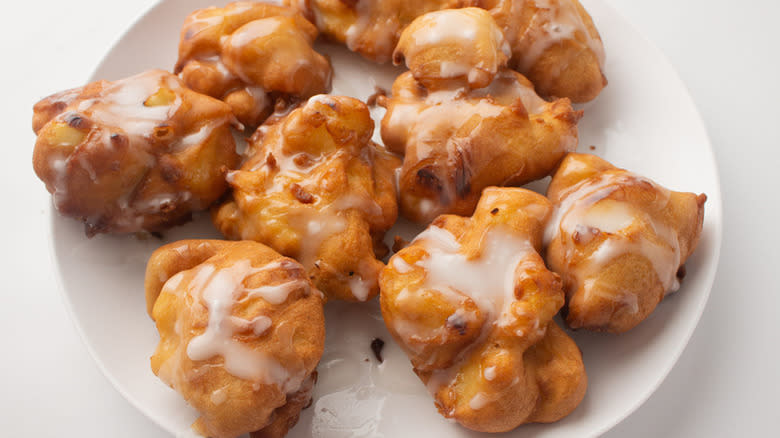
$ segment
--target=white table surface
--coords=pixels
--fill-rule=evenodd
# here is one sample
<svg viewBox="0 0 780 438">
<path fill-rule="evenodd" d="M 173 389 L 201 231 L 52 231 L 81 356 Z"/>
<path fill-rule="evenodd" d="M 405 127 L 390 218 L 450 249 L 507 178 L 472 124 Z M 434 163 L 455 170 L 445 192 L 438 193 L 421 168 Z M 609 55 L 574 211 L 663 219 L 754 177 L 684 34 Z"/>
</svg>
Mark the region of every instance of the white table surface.
<svg viewBox="0 0 780 438">
<path fill-rule="evenodd" d="M 637 411 L 604 437 L 759 437 L 780 435 L 780 324 L 775 320 L 780 303 L 780 283 L 772 273 L 780 271 L 779 233 L 780 119 L 780 3 L 775 0 L 657 0 L 651 1 L 611 0 L 615 7 L 666 53 L 688 87 L 705 121 L 715 149 L 724 197 L 725 227 L 720 267 L 708 306 L 684 354 L 660 389 Z M 4 146 L 0 175 L 3 205 L 1 222 L 7 233 L 6 249 L 1 252 L 3 283 L 0 307 L 0 432 L 3 436 L 162 437 L 166 434 L 127 403 L 100 372 L 80 340 L 61 299 L 49 251 L 49 197 L 30 167 L 34 137 L 30 129 L 32 104 L 45 95 L 83 83 L 113 42 L 154 0 L 109 1 L 83 0 L 28 2 L 4 2 L 0 42 L 5 53 L 0 71 L 4 97 L 0 103 L 0 137 Z"/>
</svg>

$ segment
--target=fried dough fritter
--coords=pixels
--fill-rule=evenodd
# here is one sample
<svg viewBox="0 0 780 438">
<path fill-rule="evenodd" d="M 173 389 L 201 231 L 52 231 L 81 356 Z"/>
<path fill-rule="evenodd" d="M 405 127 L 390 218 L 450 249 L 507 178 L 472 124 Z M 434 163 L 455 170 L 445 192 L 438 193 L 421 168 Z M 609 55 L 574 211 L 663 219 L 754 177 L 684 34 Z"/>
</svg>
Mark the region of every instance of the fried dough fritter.
<svg viewBox="0 0 780 438">
<path fill-rule="evenodd" d="M 227 238 L 256 240 L 302 262 L 315 284 L 327 297 L 351 301 L 366 301 L 378 293 L 377 277 L 383 265 L 377 258 L 385 248 L 381 244 L 384 233 L 394 224 L 397 217 L 397 201 L 395 192 L 394 173 L 400 163 L 398 159 L 371 141 L 373 125 L 367 106 L 359 100 L 338 96 L 320 95 L 312 98 L 303 106 L 278 119 L 270 120 L 257 131 L 250 141 L 249 157 L 242 167 L 229 175 L 233 196 L 213 211 L 213 222 Z"/>
<path fill-rule="evenodd" d="M 469 6 L 470 0 L 422 0 L 416 1 L 396 0 L 285 0 L 285 4 L 298 11 L 315 24 L 324 35 L 333 40 L 346 45 L 351 50 L 374 62 L 383 63 L 390 61 L 402 31 L 416 18 L 431 11 Z"/>
<path fill-rule="evenodd" d="M 648 179 L 618 168 L 595 156 L 586 154 L 569 154 L 556 172 L 548 189 L 548 196 L 557 209 L 546 235 L 547 252 L 546 259 L 551 269 L 561 275 L 567 297 L 567 322 L 570 327 L 617 333 L 625 332 L 647 318 L 665 296 L 679 287 L 678 271 L 693 252 L 701 234 L 706 196 L 672 191 L 662 187 Z"/>
<path fill-rule="evenodd" d="M 510 48 L 502 32 L 488 12 L 478 8 L 464 8 L 460 9 L 436 11 L 425 14 L 414 20 L 401 35 L 399 42 L 393 54 L 393 62 L 398 65 L 406 60 L 407 66 L 416 80 L 428 90 L 445 89 L 450 85 L 461 87 L 464 82 L 472 89 L 487 87 L 491 84 L 499 70 L 506 66 L 511 54 Z"/>
<path fill-rule="evenodd" d="M 187 18 L 181 32 L 179 55 L 175 70 L 187 85 L 194 90 L 222 100 L 229 104 L 241 123 L 250 128 L 256 127 L 271 114 L 277 100 L 300 100 L 330 90 L 332 71 L 329 60 L 313 50 L 312 45 L 319 32 L 314 26 L 290 8 L 258 2 L 239 1 L 229 4 L 223 8 L 212 7 L 196 11 Z"/>
<path fill-rule="evenodd" d="M 406 27 L 423 14 L 446 9 L 477 7 L 489 11 L 505 35 L 511 49 L 512 60 L 510 65 L 533 82 L 538 93 L 547 98 L 568 98 L 574 102 L 586 102 L 595 98 L 608 83 L 603 73 L 605 56 L 602 42 L 591 17 L 577 0 L 422 0 L 413 2 L 401 0 L 378 1 L 374 0 L 347 1 L 343 0 L 286 0 L 287 4 L 303 13 L 329 38 L 347 45 L 349 49 L 373 61 L 383 63 L 389 60 Z"/>
<path fill-rule="evenodd" d="M 382 137 L 389 150 L 406 155 L 399 179 L 401 213 L 412 221 L 427 222 L 442 213 L 471 215 L 483 189 L 489 186 L 522 185 L 550 174 L 566 154 L 577 146 L 577 123 L 583 112 L 573 110 L 567 98 L 548 103 L 534 93 L 532 84 L 521 75 L 495 63 L 507 60 L 502 54 L 500 32 L 494 20 L 486 13 L 474 8 L 442 11 L 421 17 L 406 29 L 397 53 L 413 69 L 397 78 L 393 86 L 392 97 L 383 100 L 387 108 L 382 124 Z M 469 47 L 460 37 L 462 32 L 490 39 L 475 46 L 481 48 L 465 58 L 459 55 Z M 440 40 L 448 49 L 416 50 L 413 42 Z M 436 26 L 429 25 L 427 21 L 445 21 L 459 24 L 446 28 L 455 32 L 449 38 Z M 483 78 L 491 81 L 485 88 L 471 88 L 484 83 Z M 451 72 L 469 72 L 464 76 L 452 76 Z"/>
<path fill-rule="evenodd" d="M 602 41 L 591 17 L 578 0 L 478 0 L 484 8 L 488 9 L 504 32 L 512 51 L 511 67 L 526 76 L 534 85 L 538 93 L 546 98 L 565 97 L 576 103 L 582 103 L 594 100 L 608 83 L 604 73 L 605 53 Z"/>
<path fill-rule="evenodd" d="M 141 231 L 160 231 L 189 220 L 192 211 L 205 209 L 220 197 L 228 186 L 224 180 L 227 171 L 237 166 L 239 161 L 230 127 L 237 124 L 228 106 L 217 100 L 187 89 L 176 76 L 161 70 L 152 70 L 114 82 L 100 81 L 49 96 L 34 105 L 33 128 L 37 136 L 33 157 L 34 170 L 53 197 L 55 206 L 60 213 L 84 221 L 89 236 L 99 233 L 129 233 Z"/>
<path fill-rule="evenodd" d="M 573 411 L 585 395 L 587 380 L 579 348 L 552 320 L 565 301 L 559 276 L 547 270 L 539 253 L 545 225 L 552 211 L 551 203 L 542 196 L 524 189 L 491 187 L 485 190 L 473 216 L 469 218 L 451 215 L 440 216 L 408 246 L 392 257 L 380 276 L 382 314 L 389 331 L 410 358 L 415 371 L 431 392 L 441 414 L 473 430 L 488 432 L 508 431 L 524 423 L 556 421 Z"/>
<path fill-rule="evenodd" d="M 145 282 L 147 306 L 160 334 L 160 341 L 151 360 L 152 371 L 165 383 L 180 393 L 201 415 L 192 428 L 202 435 L 215 438 L 230 438 L 252 432 L 254 437 L 281 438 L 296 423 L 300 410 L 309 402 L 316 375 L 315 368 L 322 355 L 325 335 L 322 295 L 313 287 L 301 265 L 292 259 L 283 257 L 264 245 L 250 241 L 186 240 L 165 245 L 154 252 L 148 263 Z"/>
</svg>

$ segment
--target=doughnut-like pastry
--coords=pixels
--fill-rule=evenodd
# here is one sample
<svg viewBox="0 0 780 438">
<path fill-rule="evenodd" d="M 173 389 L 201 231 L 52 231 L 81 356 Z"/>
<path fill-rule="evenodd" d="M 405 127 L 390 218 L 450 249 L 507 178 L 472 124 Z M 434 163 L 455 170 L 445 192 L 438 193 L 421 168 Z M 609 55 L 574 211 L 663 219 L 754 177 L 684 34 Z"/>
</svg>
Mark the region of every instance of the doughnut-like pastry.
<svg viewBox="0 0 780 438">
<path fill-rule="evenodd" d="M 332 72 L 329 60 L 313 50 L 312 45 L 318 34 L 317 28 L 290 8 L 258 2 L 241 1 L 228 4 L 223 8 L 212 7 L 196 11 L 187 18 L 182 29 L 179 47 L 179 56 L 175 69 L 187 85 L 194 90 L 222 100 L 229 104 L 241 123 L 253 129 L 270 115 L 277 100 L 290 101 L 301 100 L 330 90 Z"/>
<path fill-rule="evenodd" d="M 266 244 L 283 254 L 297 259 L 306 267 L 315 285 L 330 298 L 354 301 L 366 301 L 378 293 L 377 277 L 383 265 L 376 257 L 384 255 L 383 235 L 394 223 L 397 217 L 397 202 L 393 175 L 401 161 L 371 141 L 374 126 L 367 106 L 359 100 L 340 96 L 318 95 L 285 116 L 271 119 L 261 126 L 250 140 L 248 159 L 239 170 L 229 173 L 228 180 L 233 189 L 231 197 L 213 211 L 213 220 L 218 229 L 230 239 L 250 239 Z"/>
<path fill-rule="evenodd" d="M 227 187 L 225 173 L 238 165 L 239 159 L 230 127 L 238 124 L 227 104 L 185 88 L 179 78 L 163 70 L 152 70 L 141 74 L 113 82 L 99 81 L 47 97 L 34 106 L 33 129 L 37 136 L 33 157 L 34 170 L 53 197 L 55 206 L 60 213 L 84 221 L 89 237 L 97 233 L 129 233 L 143 231 L 160 231 L 189 220 L 192 211 L 206 209 L 221 196 Z"/>
<path fill-rule="evenodd" d="M 565 97 L 576 103 L 592 101 L 608 83 L 604 73 L 605 53 L 602 41 L 591 17 L 578 0 L 478 0 L 481 6 L 489 10 L 503 30 L 512 51 L 510 66 L 527 77 L 534 85 L 537 92 L 546 98 Z"/>
<path fill-rule="evenodd" d="M 427 223 L 442 213 L 471 215 L 483 189 L 489 186 L 521 185 L 546 176 L 552 172 L 563 157 L 577 147 L 577 123 L 583 112 L 574 110 L 567 98 L 548 103 L 535 94 L 532 84 L 521 75 L 504 67 L 505 59 L 503 38 L 491 15 L 479 9 L 470 8 L 435 12 L 418 18 L 405 30 L 395 56 L 405 60 L 412 70 L 398 77 L 393 86 L 392 97 L 379 99 L 388 108 L 381 125 L 382 138 L 390 151 L 405 155 L 399 179 L 401 213 L 412 221 Z M 460 55 L 468 51 L 472 41 L 462 38 L 463 33 L 480 37 L 469 56 Z M 457 23 L 442 28 L 429 22 Z M 424 44 L 429 41 L 441 42 L 442 48 Z"/>
<path fill-rule="evenodd" d="M 148 263 L 145 284 L 148 310 L 160 333 L 160 341 L 151 359 L 152 371 L 165 383 L 180 393 L 200 414 L 192 429 L 204 436 L 216 438 L 232 438 L 250 432 L 256 437 L 280 438 L 296 423 L 301 409 L 309 402 L 316 375 L 315 368 L 323 352 L 325 334 L 322 296 L 310 282 L 303 267 L 294 260 L 284 257 L 262 244 L 250 241 L 186 240 L 165 245 L 154 252 Z"/>
<path fill-rule="evenodd" d="M 569 414 L 584 397 L 587 381 L 580 351 L 574 342 L 552 319 L 565 302 L 559 276 L 547 270 L 539 253 L 545 225 L 552 211 L 551 203 L 542 196 L 524 189 L 491 187 L 485 190 L 473 216 L 469 218 L 451 215 L 440 216 L 408 246 L 393 256 L 380 276 L 382 314 L 389 331 L 409 356 L 415 371 L 430 391 L 441 414 L 473 430 L 489 432 L 504 432 L 528 422 L 553 422 Z"/>
<path fill-rule="evenodd" d="M 548 196 L 555 206 L 555 212 L 545 236 L 547 248 L 546 258 L 549 268 L 561 275 L 567 298 L 566 321 L 570 327 L 617 333 L 628 331 L 649 316 L 665 295 L 678 289 L 680 270 L 697 245 L 701 233 L 706 195 L 669 191 L 648 179 L 616 167 L 596 156 L 585 154 L 569 154 L 556 172 L 548 189 Z"/>
<path fill-rule="evenodd" d="M 313 23 L 328 38 L 346 45 L 351 50 L 374 62 L 384 63 L 389 61 L 402 32 L 415 18 L 432 11 L 469 6 L 472 0 L 420 0 L 416 1 L 396 0 L 284 0 L 285 4 L 300 12 Z"/>
<path fill-rule="evenodd" d="M 349 49 L 373 61 L 382 63 L 389 61 L 403 31 L 416 18 L 429 12 L 454 8 L 479 7 L 489 11 L 507 38 L 512 56 L 511 66 L 534 83 L 539 94 L 547 98 L 565 97 L 575 102 L 586 102 L 595 98 L 607 83 L 603 72 L 605 56 L 602 42 L 591 17 L 577 0 L 421 0 L 417 1 L 395 0 L 286 0 L 287 4 L 303 13 L 329 38 L 347 45 Z M 459 31 L 457 21 L 452 21 L 439 27 L 451 27 L 447 32 Z M 469 33 L 461 31 L 461 36 L 468 37 Z"/>
<path fill-rule="evenodd" d="M 402 34 L 393 54 L 393 62 L 398 66 L 406 60 L 407 66 L 416 80 L 429 90 L 444 89 L 451 85 L 461 87 L 465 83 L 472 89 L 483 88 L 489 86 L 501 68 L 506 66 L 511 54 L 511 50 L 501 30 L 487 11 L 477 8 L 458 9 L 438 11 L 427 13 L 414 20 Z"/>
</svg>

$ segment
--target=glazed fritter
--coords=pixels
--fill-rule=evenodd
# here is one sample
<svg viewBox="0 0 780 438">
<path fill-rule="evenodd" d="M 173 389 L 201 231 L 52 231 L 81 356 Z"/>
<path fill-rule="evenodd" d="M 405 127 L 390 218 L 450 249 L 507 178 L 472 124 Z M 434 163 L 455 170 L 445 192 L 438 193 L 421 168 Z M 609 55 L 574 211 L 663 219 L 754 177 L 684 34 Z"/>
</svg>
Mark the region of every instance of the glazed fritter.
<svg viewBox="0 0 780 438">
<path fill-rule="evenodd" d="M 667 294 L 679 288 L 678 272 L 693 252 L 701 234 L 706 196 L 671 191 L 646 178 L 616 167 L 596 156 L 585 154 L 569 154 L 553 177 L 547 194 L 555 206 L 555 214 L 546 235 L 547 247 L 546 259 L 551 270 L 561 274 L 567 298 L 566 320 L 570 327 L 619 333 L 629 330 L 645 319 Z"/>
<path fill-rule="evenodd" d="M 546 98 L 568 98 L 574 102 L 586 102 L 595 98 L 608 83 L 603 73 L 605 58 L 603 44 L 591 17 L 577 0 L 422 0 L 413 2 L 402 0 L 359 0 L 355 1 L 335 0 L 286 0 L 287 4 L 301 12 L 314 23 L 324 35 L 346 45 L 350 49 L 373 61 L 382 63 L 389 61 L 405 29 L 417 18 L 429 12 L 456 8 L 477 7 L 489 11 L 506 37 L 512 58 L 510 66 L 533 81 L 538 93 Z M 457 31 L 457 22 L 446 25 Z M 464 38 L 472 34 L 460 32 Z"/>
<path fill-rule="evenodd" d="M 289 8 L 258 2 L 241 1 L 228 4 L 223 8 L 212 7 L 196 11 L 187 18 L 182 29 L 179 47 L 179 58 L 174 71 L 194 90 L 222 100 L 229 104 L 240 121 L 247 127 L 253 129 L 269 116 L 278 101 L 299 101 L 330 90 L 332 72 L 329 60 L 313 50 L 312 45 L 318 34 L 317 29 L 300 15 Z"/>
<path fill-rule="evenodd" d="M 283 257 L 264 245 L 252 241 L 232 242 L 209 240 L 188 240 L 168 244 L 156 250 L 148 262 L 145 285 L 148 308 L 160 334 L 160 341 L 151 360 L 152 371 L 165 383 L 180 393 L 185 400 L 201 414 L 192 429 L 205 436 L 216 438 L 233 438 L 251 431 L 255 437 L 280 438 L 296 423 L 301 409 L 309 402 L 316 377 L 315 368 L 322 355 L 325 337 L 322 295 L 310 282 L 303 267 L 294 260 Z"/>
<path fill-rule="evenodd" d="M 544 227 L 552 211 L 551 203 L 542 196 L 520 188 L 487 188 L 471 218 L 450 215 L 440 216 L 408 246 L 393 256 L 380 277 L 382 314 L 389 331 L 409 356 L 415 371 L 430 391 L 441 414 L 473 430 L 488 432 L 504 432 L 528 422 L 553 422 L 569 414 L 584 397 L 587 381 L 579 348 L 552 320 L 565 301 L 559 276 L 547 270 L 540 255 Z"/>
<path fill-rule="evenodd" d="M 565 97 L 576 103 L 588 102 L 596 98 L 608 83 L 604 73 L 605 53 L 602 41 L 591 17 L 578 0 L 479 0 L 480 6 L 488 9 L 504 32 L 512 51 L 511 67 L 526 76 L 534 85 L 538 93 L 546 98 Z"/>
<path fill-rule="evenodd" d="M 482 9 L 470 8 L 435 12 L 419 18 L 405 30 L 395 58 L 404 59 L 412 70 L 398 77 L 393 86 L 392 97 L 379 99 L 388 108 L 382 122 L 382 137 L 389 150 L 405 156 L 399 180 L 401 213 L 413 221 L 427 223 L 441 213 L 471 215 L 484 187 L 521 185 L 549 175 L 565 155 L 577 147 L 577 123 L 583 112 L 573 110 L 567 98 L 547 103 L 534 92 L 532 84 L 520 74 L 505 68 L 505 41 L 491 16 Z M 470 50 L 472 40 L 460 38 L 463 33 L 480 38 L 480 43 Z M 442 28 L 439 22 L 456 23 Z M 423 45 L 428 40 L 438 44 Z"/>
<path fill-rule="evenodd" d="M 100 81 L 52 95 L 38 102 L 34 107 L 33 128 L 37 135 L 33 158 L 35 172 L 53 195 L 54 205 L 60 213 L 85 222 L 87 234 L 109 233 L 156 232 L 189 220 L 193 211 L 206 209 L 221 196 L 227 187 L 225 173 L 239 164 L 230 125 L 238 125 L 228 105 L 187 89 L 176 76 L 162 70 L 152 70 L 116 82 Z"/>
<path fill-rule="evenodd" d="M 498 72 L 506 66 L 511 54 L 510 48 L 502 32 L 488 12 L 478 8 L 455 9 L 427 13 L 414 20 L 403 33 L 393 54 L 394 64 L 400 64 L 405 61 L 413 76 L 421 85 L 430 90 L 444 89 L 466 85 L 472 89 L 489 87 Z"/>
<path fill-rule="evenodd" d="M 352 301 L 367 301 L 378 293 L 377 277 L 383 265 L 379 260 L 387 251 L 382 242 L 383 235 L 395 222 L 398 213 L 393 172 L 400 164 L 398 159 L 371 141 L 373 123 L 366 105 L 358 100 L 341 96 L 318 95 L 288 114 L 270 120 L 257 131 L 250 141 L 248 158 L 241 168 L 228 176 L 232 191 L 230 198 L 213 211 L 213 219 L 216 226 L 227 238 L 256 240 L 268 245 L 285 255 L 296 258 L 306 267 L 315 284 L 327 297 Z"/>
</svg>

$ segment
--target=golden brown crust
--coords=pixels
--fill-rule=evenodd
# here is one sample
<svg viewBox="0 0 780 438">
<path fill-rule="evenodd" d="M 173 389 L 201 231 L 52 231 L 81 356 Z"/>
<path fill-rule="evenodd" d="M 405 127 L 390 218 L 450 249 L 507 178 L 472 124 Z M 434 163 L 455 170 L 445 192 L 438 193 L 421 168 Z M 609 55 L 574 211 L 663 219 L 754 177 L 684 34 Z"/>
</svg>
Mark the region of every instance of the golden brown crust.
<svg viewBox="0 0 780 438">
<path fill-rule="evenodd" d="M 152 371 L 177 392 L 202 415 L 192 427 L 201 434 L 215 438 L 232 437 L 266 428 L 269 436 L 280 436 L 295 423 L 298 414 L 310 396 L 314 378 L 313 372 L 322 354 L 324 342 L 324 320 L 321 295 L 313 288 L 300 264 L 258 243 L 246 241 L 189 240 L 172 243 L 159 248 L 149 260 L 146 276 L 147 299 L 160 335 L 160 343 L 151 359 Z M 247 369 L 247 358 L 260 367 Z M 271 289 L 283 295 L 263 295 Z M 219 310 L 226 304 L 227 311 Z"/>
<path fill-rule="evenodd" d="M 538 423 L 548 423 L 557 421 L 572 412 L 584 398 L 587 387 L 587 376 L 584 370 L 582 360 L 582 353 L 571 337 L 553 321 L 548 325 L 546 335 L 543 339 L 527 350 L 524 356 L 525 366 L 533 369 L 539 389 L 539 398 L 546 402 L 537 404 L 528 421 Z"/>
<path fill-rule="evenodd" d="M 551 268 L 562 276 L 568 304 L 567 322 L 571 327 L 619 333 L 629 330 L 644 320 L 667 294 L 679 286 L 677 273 L 696 246 L 701 232 L 706 196 L 670 191 L 645 178 L 614 166 L 600 158 L 585 154 L 570 154 L 565 158 L 550 184 L 547 195 L 557 207 L 556 221 L 551 224 L 546 260 Z"/>
<path fill-rule="evenodd" d="M 265 3 L 240 1 L 229 4 L 223 8 L 212 7 L 196 11 L 187 17 L 181 32 L 179 56 L 175 69 L 190 88 L 222 100 L 229 104 L 240 121 L 248 127 L 254 128 L 270 115 L 277 99 L 298 100 L 329 91 L 332 71 L 328 59 L 313 50 L 312 45 L 318 34 L 315 27 L 292 9 Z"/>
<path fill-rule="evenodd" d="M 393 62 L 397 65 L 405 61 L 415 79 L 427 89 L 433 90 L 465 85 L 472 89 L 483 88 L 490 85 L 498 72 L 505 66 L 511 54 L 509 46 L 501 30 L 487 11 L 479 8 L 463 8 L 430 12 L 417 18 L 404 30 L 393 54 Z"/>
<path fill-rule="evenodd" d="M 265 243 L 284 254 L 297 258 L 305 265 L 314 282 L 328 297 L 353 301 L 364 301 L 378 294 L 377 277 L 383 264 L 377 260 L 374 248 L 397 218 L 397 203 L 394 184 L 394 171 L 399 165 L 398 159 L 370 141 L 374 125 L 366 105 L 352 98 L 320 95 L 315 97 L 286 116 L 272 120 L 261 126 L 251 140 L 249 157 L 240 170 L 231 173 L 232 196 L 213 212 L 213 221 L 222 233 L 232 239 L 250 239 Z"/>
<path fill-rule="evenodd" d="M 316 379 L 317 373 L 315 371 L 310 378 L 305 381 L 303 387 L 297 392 L 288 396 L 286 404 L 275 410 L 271 424 L 260 430 L 249 433 L 251 438 L 281 438 L 285 436 L 291 428 L 297 424 L 301 411 L 312 403 L 312 393 Z"/>
<path fill-rule="evenodd" d="M 348 48 L 375 62 L 383 63 L 389 61 L 402 32 L 415 18 L 430 11 L 469 6 L 472 0 L 429 0 L 419 1 L 397 0 L 370 1 L 364 0 L 285 0 L 286 4 L 300 12 L 316 25 L 325 36 L 335 41 L 346 44 Z"/>
<path fill-rule="evenodd" d="M 578 0 L 481 0 L 481 6 L 487 8 L 502 28 L 512 49 L 512 58 L 510 65 L 533 82 L 538 93 L 546 98 L 565 97 L 576 103 L 588 102 L 596 97 L 607 84 L 603 71 L 605 58 L 603 44 L 591 17 Z"/>
<path fill-rule="evenodd" d="M 524 423 L 555 421 L 569 414 L 582 400 L 587 383 L 581 355 L 575 344 L 552 320 L 564 302 L 559 276 L 546 269 L 539 253 L 544 226 L 551 213 L 551 204 L 542 196 L 523 189 L 505 188 L 487 188 L 472 218 L 447 215 L 441 216 L 413 242 L 392 257 L 380 276 L 382 313 L 388 329 L 410 358 L 415 371 L 433 395 L 440 413 L 473 430 L 489 432 L 508 431 Z"/>
<path fill-rule="evenodd" d="M 382 122 L 382 138 L 390 151 L 406 154 L 399 180 L 401 213 L 416 222 L 430 222 L 437 214 L 448 213 L 467 215 L 472 214 L 483 188 L 493 185 L 504 186 L 521 185 L 550 174 L 565 155 L 577 146 L 577 123 L 583 112 L 574 110 L 566 98 L 548 104 L 534 93 L 531 83 L 519 74 L 508 70 L 501 70 L 488 88 L 473 90 L 460 89 L 429 91 L 414 79 L 411 72 L 403 73 L 393 84 L 393 97 L 387 99 L 387 111 Z"/>
<path fill-rule="evenodd" d="M 577 0 L 424 0 L 418 1 L 394 0 L 387 1 L 305 0 L 285 0 L 289 5 L 302 13 L 315 24 L 325 36 L 347 45 L 350 49 L 375 62 L 388 62 L 403 32 L 415 18 L 430 12 L 456 8 L 477 7 L 488 10 L 500 26 L 510 45 L 512 54 L 511 66 L 534 83 L 539 94 L 547 98 L 568 98 L 574 102 L 586 102 L 595 98 L 608 83 L 604 74 L 604 47 L 591 17 Z"/>
<path fill-rule="evenodd" d="M 192 211 L 204 209 L 221 196 L 227 186 L 224 180 L 225 173 L 239 163 L 230 127 L 235 121 L 228 105 L 185 88 L 178 78 L 162 70 L 152 70 L 135 76 L 114 82 L 100 81 L 50 96 L 37 103 L 34 108 L 33 127 L 38 136 L 33 156 L 33 168 L 53 195 L 56 208 L 63 214 L 84 221 L 88 234 L 104 232 L 123 233 L 143 231 L 159 231 L 188 220 Z"/>
</svg>

